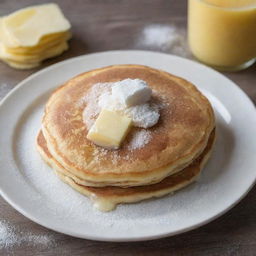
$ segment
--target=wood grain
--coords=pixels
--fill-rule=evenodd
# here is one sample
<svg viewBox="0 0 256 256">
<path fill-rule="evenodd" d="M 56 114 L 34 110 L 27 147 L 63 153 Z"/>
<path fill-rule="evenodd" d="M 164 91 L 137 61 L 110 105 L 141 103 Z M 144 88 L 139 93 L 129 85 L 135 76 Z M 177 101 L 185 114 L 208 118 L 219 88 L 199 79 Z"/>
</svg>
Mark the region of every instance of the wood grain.
<svg viewBox="0 0 256 256">
<path fill-rule="evenodd" d="M 129 243 L 112 243 L 98 242 L 74 238 L 51 231 L 36 224 L 26 218 L 16 211 L 0 197 L 0 221 L 7 221 L 23 232 L 35 235 L 46 235 L 51 237 L 52 242 L 48 247 L 36 245 L 26 242 L 6 248 L 0 248 L 0 255 L 24 255 L 28 256 L 45 255 L 74 255 L 163 255 L 220 255 L 224 256 L 243 255 L 256 255 L 256 223 L 255 219 L 256 207 L 256 201 L 255 196 L 256 188 L 255 186 L 240 203 L 223 216 L 201 228 L 173 237 L 153 241 Z M 0 99 L 18 83 L 36 71 L 42 68 L 65 59 L 87 53 L 118 49 L 149 49 L 137 44 L 138 38 L 141 34 L 144 27 L 151 24 L 163 24 L 172 25 L 186 29 L 186 1 L 164 0 L 72 0 L 57 0 L 58 3 L 72 24 L 73 37 L 70 50 L 59 57 L 45 62 L 43 66 L 37 69 L 26 71 L 15 70 L 0 62 Z M 256 104 L 256 74 L 254 65 L 248 69 L 237 73 L 223 73 L 240 86 Z M 0 5 L 0 16 L 4 15 L 23 7 L 49 1 L 17 0 L 1 0 Z"/>
</svg>

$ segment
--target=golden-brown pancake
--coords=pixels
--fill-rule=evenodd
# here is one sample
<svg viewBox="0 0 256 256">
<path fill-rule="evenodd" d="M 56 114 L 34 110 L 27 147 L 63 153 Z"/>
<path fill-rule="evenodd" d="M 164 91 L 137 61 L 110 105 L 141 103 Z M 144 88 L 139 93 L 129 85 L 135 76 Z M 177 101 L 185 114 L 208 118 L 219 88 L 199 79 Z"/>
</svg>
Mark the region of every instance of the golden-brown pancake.
<svg viewBox="0 0 256 256">
<path fill-rule="evenodd" d="M 81 185 L 76 182 L 68 175 L 62 173 L 63 166 L 55 160 L 47 148 L 47 144 L 41 132 L 38 134 L 37 141 L 37 148 L 42 157 L 55 171 L 58 176 L 66 183 L 79 192 L 90 198 L 98 209 L 102 211 L 109 211 L 114 209 L 118 203 L 129 203 L 136 202 L 154 197 L 160 197 L 180 189 L 193 182 L 198 176 L 205 163 L 206 163 L 210 155 L 215 139 L 215 129 L 210 136 L 207 145 L 202 153 L 188 166 L 181 171 L 164 179 L 160 182 L 152 185 L 140 186 L 126 188 L 122 188 L 110 186 L 106 187 L 90 187 Z"/>
<path fill-rule="evenodd" d="M 53 93 L 47 103 L 42 123 L 42 130 L 50 153 L 69 173 L 85 181 L 106 185 L 139 186 L 158 182 L 169 175 L 182 169 L 200 155 L 204 149 L 215 124 L 213 110 L 208 100 L 198 91 L 194 85 L 183 79 L 172 75 L 166 72 L 139 65 L 117 65 L 90 71 L 79 75 L 71 79 Z M 163 103 L 164 107 L 160 109 L 160 121 L 150 129 L 152 139 L 144 147 L 132 150 L 129 149 L 129 138 L 127 138 L 119 150 L 105 150 L 97 146 L 86 138 L 89 129 L 83 121 L 83 112 L 87 105 L 85 99 L 94 84 L 120 81 L 127 78 L 141 79 L 147 82 L 154 92 L 153 100 Z M 130 133 L 131 134 L 141 128 L 133 128 Z"/>
</svg>

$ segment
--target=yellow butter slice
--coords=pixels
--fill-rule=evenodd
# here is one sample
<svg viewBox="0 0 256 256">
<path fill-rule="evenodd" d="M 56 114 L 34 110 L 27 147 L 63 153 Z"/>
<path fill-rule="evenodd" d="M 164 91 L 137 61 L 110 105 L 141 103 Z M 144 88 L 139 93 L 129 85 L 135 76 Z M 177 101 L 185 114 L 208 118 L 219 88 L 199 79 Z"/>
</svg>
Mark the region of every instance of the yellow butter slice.
<svg viewBox="0 0 256 256">
<path fill-rule="evenodd" d="M 70 25 L 69 21 L 65 18 L 57 4 L 51 3 L 52 4 L 47 4 L 30 7 L 19 10 L 7 16 L 2 19 L 2 29 L 6 35 L 6 37 L 12 45 L 27 47 L 33 46 L 37 45 L 42 37 L 46 35 L 62 32 L 70 29 Z"/>
<path fill-rule="evenodd" d="M 34 59 L 20 58 L 18 59 L 17 57 L 8 55 L 8 56 L 2 54 L 1 47 L 0 48 L 0 59 L 7 63 L 10 66 L 17 69 L 28 69 L 36 67 L 40 65 L 43 60 L 54 57 L 61 54 L 63 52 L 68 49 L 68 44 L 66 43 L 62 43 L 64 44 L 58 47 L 59 48 L 49 50 L 48 52 L 44 53 L 44 55 L 39 58 L 40 57 L 35 57 Z"/>
<path fill-rule="evenodd" d="M 61 40 L 54 41 L 43 47 L 35 48 L 31 49 L 17 50 L 12 50 L 16 48 L 9 48 L 0 43 L 3 47 L 5 52 L 8 54 L 18 56 L 26 56 L 30 57 L 37 56 L 41 56 L 46 52 L 49 50 L 57 47 L 64 44 L 65 43 L 67 43 L 67 40 L 59 39 Z"/>
<path fill-rule="evenodd" d="M 87 138 L 99 146 L 111 149 L 115 149 L 119 148 L 120 145 L 123 140 L 126 136 L 131 126 L 132 122 L 131 118 L 127 117 L 116 112 L 111 111 L 104 109 L 100 112 L 100 113 L 94 124 L 89 131 Z"/>
<path fill-rule="evenodd" d="M 65 50 L 69 47 L 68 46 L 66 42 L 64 42 L 62 43 L 57 45 L 53 47 L 48 49 L 42 53 L 38 55 L 17 55 L 9 53 L 8 53 L 2 45 L 0 45 L 0 56 L 2 59 L 6 59 L 15 61 L 20 62 L 39 62 L 43 60 L 44 59 L 52 57 L 60 54 Z"/>
<path fill-rule="evenodd" d="M 71 33 L 68 29 L 68 31 L 59 32 L 48 35 L 43 36 L 37 44 L 33 46 L 21 46 L 17 45 L 17 42 L 13 41 L 9 34 L 4 30 L 3 25 L 3 19 L 6 17 L 0 17 L 0 43 L 1 43 L 9 50 L 7 51 L 18 52 L 31 52 L 39 50 L 42 48 L 45 48 L 54 43 L 57 41 L 65 40 L 69 40 L 71 37 Z"/>
<path fill-rule="evenodd" d="M 24 70 L 27 69 L 31 69 L 37 67 L 41 64 L 41 62 L 29 63 L 30 64 L 26 63 L 27 64 L 13 61 L 4 60 L 2 60 L 6 63 L 11 67 L 15 68 L 16 69 Z"/>
<path fill-rule="evenodd" d="M 48 42 L 41 44 L 41 39 L 38 45 L 31 47 L 16 47 L 14 48 L 5 46 L 6 51 L 9 53 L 13 54 L 30 55 L 40 54 L 49 48 L 53 47 L 64 42 L 65 42 L 71 38 L 71 33 L 64 33 L 60 36 L 56 37 L 53 39 L 48 41 Z"/>
<path fill-rule="evenodd" d="M 3 21 L 4 17 L 1 17 L 0 20 L 0 42 L 6 46 L 10 47 L 14 47 L 18 45 L 13 41 L 12 40 L 10 37 L 11 36 L 6 33 L 5 32 L 4 28 L 3 27 Z"/>
</svg>

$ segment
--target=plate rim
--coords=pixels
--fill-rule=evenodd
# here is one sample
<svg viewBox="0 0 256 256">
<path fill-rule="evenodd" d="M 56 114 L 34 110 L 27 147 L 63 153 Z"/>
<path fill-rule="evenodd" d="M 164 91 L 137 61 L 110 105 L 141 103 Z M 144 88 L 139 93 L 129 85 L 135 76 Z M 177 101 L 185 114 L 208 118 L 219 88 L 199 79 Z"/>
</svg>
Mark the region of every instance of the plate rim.
<svg viewBox="0 0 256 256">
<path fill-rule="evenodd" d="M 109 237 L 103 236 L 101 237 L 93 235 L 82 235 L 73 231 L 67 230 L 64 228 L 52 227 L 44 223 L 39 219 L 35 217 L 24 209 L 19 205 L 18 205 L 9 198 L 7 193 L 0 188 L 0 194 L 4 199 L 7 202 L 15 209 L 26 217 L 34 222 L 39 224 L 47 228 L 64 234 L 86 239 L 101 241 L 123 242 L 152 240 L 175 235 L 179 234 L 195 229 L 208 223 L 216 219 L 227 212 L 241 201 L 248 193 L 252 188 L 256 182 L 256 175 L 251 184 L 243 194 L 242 194 L 230 205 L 222 211 L 205 220 L 184 228 L 177 230 L 179 231 L 163 232 L 156 232 L 156 235 L 145 235 L 138 237 L 128 237 L 130 236 L 120 238 L 116 237 Z M 174 58 L 176 58 L 180 60 L 189 62 L 194 65 L 198 65 L 211 71 L 216 73 L 224 79 L 225 79 L 232 83 L 233 87 L 237 89 L 241 96 L 242 94 L 244 99 L 254 108 L 256 115 L 256 109 L 253 103 L 246 93 L 238 86 L 231 80 L 222 74 L 215 70 L 200 63 L 196 62 L 192 60 L 169 54 L 160 52 L 149 51 L 139 50 L 115 50 L 113 51 L 105 51 L 87 54 L 79 56 L 74 57 L 54 64 L 40 70 L 32 74 L 25 79 L 20 82 L 0 101 L 0 108 L 5 104 L 6 100 L 18 90 L 24 86 L 26 86 L 27 82 L 37 76 L 47 72 L 61 66 L 74 61 L 85 58 L 89 56 L 105 54 L 120 54 L 128 52 L 130 53 L 153 54 Z"/>
</svg>

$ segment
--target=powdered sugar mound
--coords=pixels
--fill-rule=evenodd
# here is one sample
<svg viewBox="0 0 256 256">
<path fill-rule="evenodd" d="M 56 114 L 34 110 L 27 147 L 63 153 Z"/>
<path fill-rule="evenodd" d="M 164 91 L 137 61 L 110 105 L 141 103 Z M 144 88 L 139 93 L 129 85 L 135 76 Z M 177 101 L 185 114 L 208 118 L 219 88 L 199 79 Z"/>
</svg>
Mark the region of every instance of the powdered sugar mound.
<svg viewBox="0 0 256 256">
<path fill-rule="evenodd" d="M 110 88 L 114 86 L 118 83 L 122 83 L 122 81 L 116 83 L 112 83 L 112 85 L 109 85 L 108 89 L 104 91 L 100 90 L 102 91 L 101 95 L 97 97 L 96 101 L 91 102 L 93 98 L 90 97 L 91 100 L 88 104 L 89 111 L 87 110 L 84 111 L 84 120 L 86 124 L 92 125 L 92 120 L 89 114 L 94 112 L 89 109 L 92 108 L 98 112 L 103 108 L 113 111 L 117 111 L 126 115 L 132 119 L 134 126 L 143 128 L 147 128 L 151 127 L 157 123 L 160 116 L 158 107 L 156 104 L 148 103 L 143 104 L 129 107 L 127 107 L 111 95 Z M 94 87 L 100 86 L 98 84 L 94 85 L 92 90 L 95 91 Z M 96 107 L 96 103 L 98 106 Z M 98 100 L 98 104 L 97 103 Z"/>
<path fill-rule="evenodd" d="M 31 245 L 36 247 L 40 247 L 47 248 L 57 245 L 53 235 L 49 234 L 34 234 L 30 232 L 21 230 L 17 227 L 6 221 L 0 220 L 0 249 L 7 248 L 5 249 L 10 248 L 14 246 L 18 246 L 24 243 L 26 243 L 26 245 Z"/>
<path fill-rule="evenodd" d="M 148 26 L 144 27 L 142 33 L 138 39 L 137 45 L 140 46 L 155 50 L 158 50 L 175 54 L 176 55 L 189 58 L 192 57 L 187 42 L 186 34 L 186 30 L 172 25 L 153 24 Z"/>
<path fill-rule="evenodd" d="M 128 149 L 131 150 L 139 149 L 143 147 L 150 142 L 152 136 L 150 131 L 145 129 L 138 130 L 140 131 L 135 132 L 129 144 Z"/>
<path fill-rule="evenodd" d="M 133 123 L 133 125 L 137 127 L 146 128 L 151 127 L 156 124 L 159 118 L 159 109 L 156 105 L 145 103 L 147 104 L 143 104 L 127 108 L 122 104 L 116 100 L 110 95 L 107 93 L 103 93 L 100 98 L 99 103 L 100 108 L 104 108 L 113 111 L 117 111 L 122 113 L 126 115 L 132 119 Z"/>
<path fill-rule="evenodd" d="M 143 104 L 141 105 L 140 105 L 128 108 L 124 110 L 125 114 L 131 118 L 132 118 L 134 126 L 139 127 L 146 128 L 154 126 L 157 123 L 160 116 L 157 106 L 153 105 L 152 107 L 150 104 Z"/>
</svg>

